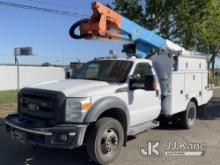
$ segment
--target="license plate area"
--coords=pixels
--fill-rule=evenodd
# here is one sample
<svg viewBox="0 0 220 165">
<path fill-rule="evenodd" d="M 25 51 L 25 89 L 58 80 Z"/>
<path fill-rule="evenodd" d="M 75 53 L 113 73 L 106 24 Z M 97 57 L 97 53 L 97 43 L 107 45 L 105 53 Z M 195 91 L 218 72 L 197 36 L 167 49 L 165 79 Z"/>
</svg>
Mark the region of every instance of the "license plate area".
<svg viewBox="0 0 220 165">
<path fill-rule="evenodd" d="M 20 131 L 16 130 L 10 130 L 10 132 L 12 140 L 17 141 L 23 143 L 25 143 L 26 139 L 26 134 Z"/>
</svg>

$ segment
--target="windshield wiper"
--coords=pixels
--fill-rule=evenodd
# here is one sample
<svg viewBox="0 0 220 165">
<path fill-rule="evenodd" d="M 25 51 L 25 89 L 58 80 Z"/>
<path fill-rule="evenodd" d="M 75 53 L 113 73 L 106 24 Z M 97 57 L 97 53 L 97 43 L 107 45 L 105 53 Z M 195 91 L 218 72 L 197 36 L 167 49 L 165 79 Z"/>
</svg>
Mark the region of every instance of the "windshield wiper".
<svg viewBox="0 0 220 165">
<path fill-rule="evenodd" d="M 100 79 L 96 78 L 84 78 L 89 80 L 93 80 L 102 81 Z"/>
<path fill-rule="evenodd" d="M 97 78 L 82 78 L 74 76 L 75 77 L 71 77 L 71 79 L 77 79 L 88 80 L 92 80 L 99 81 L 110 82 L 106 80 L 102 80 Z"/>
</svg>

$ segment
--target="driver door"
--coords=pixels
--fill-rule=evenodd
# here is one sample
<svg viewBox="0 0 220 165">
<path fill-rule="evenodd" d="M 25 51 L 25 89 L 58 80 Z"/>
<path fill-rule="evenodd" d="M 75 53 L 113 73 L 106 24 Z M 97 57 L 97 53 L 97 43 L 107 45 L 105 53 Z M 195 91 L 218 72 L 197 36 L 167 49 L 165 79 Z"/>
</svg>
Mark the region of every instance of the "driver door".
<svg viewBox="0 0 220 165">
<path fill-rule="evenodd" d="M 154 90 L 138 89 L 133 89 L 135 90 L 129 90 L 128 94 L 129 94 L 128 98 L 128 102 L 130 111 L 131 121 L 130 121 L 131 126 L 133 126 L 151 121 L 157 118 L 160 113 L 161 105 L 161 101 L 159 96 L 158 91 Z M 138 82 L 142 82 L 146 81 L 145 77 L 154 74 L 151 65 L 148 63 L 138 63 L 135 68 L 133 74 L 134 75 L 135 75 L 139 74 L 140 78 Z"/>
</svg>

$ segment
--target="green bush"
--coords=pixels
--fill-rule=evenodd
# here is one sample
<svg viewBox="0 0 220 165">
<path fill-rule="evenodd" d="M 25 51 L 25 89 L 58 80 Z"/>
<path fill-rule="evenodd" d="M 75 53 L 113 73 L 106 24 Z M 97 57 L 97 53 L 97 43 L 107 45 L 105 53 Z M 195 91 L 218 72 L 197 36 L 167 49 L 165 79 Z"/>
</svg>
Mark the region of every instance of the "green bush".
<svg viewBox="0 0 220 165">
<path fill-rule="evenodd" d="M 0 104 L 4 104 L 15 103 L 17 99 L 17 91 L 11 90 L 9 91 L 0 91 Z"/>
<path fill-rule="evenodd" d="M 215 86 L 220 86 L 220 77 L 218 76 L 216 77 L 209 77 L 209 83 L 215 84 Z"/>
</svg>

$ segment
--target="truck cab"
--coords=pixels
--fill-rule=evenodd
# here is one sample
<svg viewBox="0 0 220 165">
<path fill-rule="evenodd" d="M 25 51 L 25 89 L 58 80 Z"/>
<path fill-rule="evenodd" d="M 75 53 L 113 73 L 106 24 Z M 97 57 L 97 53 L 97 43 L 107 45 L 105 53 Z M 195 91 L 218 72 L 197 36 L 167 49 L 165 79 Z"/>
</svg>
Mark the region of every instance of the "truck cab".
<svg viewBox="0 0 220 165">
<path fill-rule="evenodd" d="M 77 70 L 70 79 L 57 81 L 45 82 L 21 89 L 19 93 L 18 104 L 18 113 L 10 115 L 6 118 L 7 129 L 12 135 L 12 137 L 22 141 L 49 147 L 68 148 L 73 148 L 78 147 L 86 143 L 88 139 L 89 133 L 93 128 L 95 123 L 101 119 L 113 119 L 121 125 L 122 129 L 120 133 L 124 140 L 116 143 L 121 145 L 125 144 L 127 135 L 134 135 L 158 124 L 152 121 L 159 116 L 161 109 L 160 86 L 150 60 L 144 59 L 130 58 L 132 59 L 107 59 L 90 61 Z M 109 134 L 119 141 L 118 132 Z M 107 132 L 105 136 L 109 136 Z"/>
</svg>

